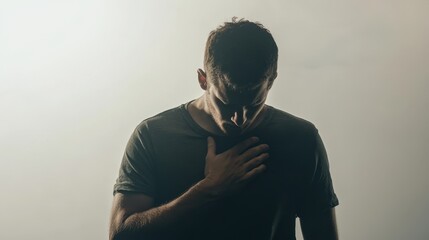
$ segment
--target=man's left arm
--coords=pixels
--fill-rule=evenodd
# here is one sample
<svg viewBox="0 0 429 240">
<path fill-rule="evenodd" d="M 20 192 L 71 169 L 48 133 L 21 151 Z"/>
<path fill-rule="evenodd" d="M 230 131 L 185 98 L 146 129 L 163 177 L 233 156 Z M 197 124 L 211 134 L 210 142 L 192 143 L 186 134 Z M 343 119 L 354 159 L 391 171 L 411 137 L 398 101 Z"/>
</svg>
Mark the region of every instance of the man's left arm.
<svg viewBox="0 0 429 240">
<path fill-rule="evenodd" d="M 334 191 L 333 185 L 329 168 L 329 163 L 327 153 L 325 147 L 316 127 L 315 130 L 314 160 L 310 166 L 312 166 L 310 170 L 313 174 L 312 175 L 311 182 L 306 191 L 302 200 L 298 214 L 300 220 L 302 232 L 305 240 L 337 240 L 338 238 L 336 219 L 335 211 L 335 207 L 339 204 L 338 199 Z"/>
<path fill-rule="evenodd" d="M 336 221 L 335 208 L 332 208 L 318 214 L 314 214 L 305 216 L 300 218 L 300 222 L 303 235 L 305 240 L 338 240 L 338 234 Z"/>
</svg>

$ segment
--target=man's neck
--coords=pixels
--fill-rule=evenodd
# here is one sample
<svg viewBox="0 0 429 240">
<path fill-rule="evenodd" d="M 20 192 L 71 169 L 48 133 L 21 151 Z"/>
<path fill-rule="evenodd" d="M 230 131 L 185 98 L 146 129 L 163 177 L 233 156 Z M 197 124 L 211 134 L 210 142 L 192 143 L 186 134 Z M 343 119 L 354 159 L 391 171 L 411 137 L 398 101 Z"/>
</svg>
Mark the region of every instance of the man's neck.
<svg viewBox="0 0 429 240">
<path fill-rule="evenodd" d="M 224 135 L 221 131 L 217 126 L 210 114 L 210 112 L 206 103 L 205 102 L 205 95 L 203 95 L 190 103 L 188 106 L 188 111 L 195 122 L 201 127 L 207 131 L 213 134 L 218 135 Z"/>
</svg>

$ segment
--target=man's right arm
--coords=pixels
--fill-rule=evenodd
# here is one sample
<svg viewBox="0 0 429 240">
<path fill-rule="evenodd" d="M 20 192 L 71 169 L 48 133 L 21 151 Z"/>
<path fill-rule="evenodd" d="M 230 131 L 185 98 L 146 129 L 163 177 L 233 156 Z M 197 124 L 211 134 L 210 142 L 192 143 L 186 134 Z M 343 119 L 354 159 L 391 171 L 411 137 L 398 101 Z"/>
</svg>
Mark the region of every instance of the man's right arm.
<svg viewBox="0 0 429 240">
<path fill-rule="evenodd" d="M 158 207 L 154 207 L 154 199 L 144 194 L 130 194 L 116 193 L 114 197 L 112 210 L 110 230 L 110 240 L 131 239 L 135 239 L 145 237 L 149 237 L 166 229 L 171 229 L 179 224 L 185 224 L 185 219 L 194 219 L 193 214 L 198 213 L 203 209 L 207 207 L 217 199 L 217 196 L 209 192 L 205 184 L 205 179 L 196 184 L 183 194 L 177 198 L 165 204 Z"/>
<path fill-rule="evenodd" d="M 269 156 L 266 152 L 269 146 L 265 144 L 254 146 L 259 140 L 255 137 L 247 139 L 221 154 L 216 154 L 216 145 L 213 138 L 209 137 L 205 169 L 205 178 L 193 186 L 180 196 L 173 200 L 165 204 L 158 207 L 154 207 L 154 201 L 152 198 L 142 194 L 125 194 L 119 193 L 115 194 L 112 211 L 111 220 L 110 231 L 109 235 L 111 240 L 125 239 L 129 240 L 144 237 L 150 238 L 169 229 L 179 229 L 187 224 L 187 220 L 195 220 L 196 214 L 201 214 L 203 209 L 209 210 L 211 204 L 215 202 L 219 199 L 236 191 L 243 186 L 251 179 L 265 170 L 265 166 L 263 163 Z"/>
</svg>

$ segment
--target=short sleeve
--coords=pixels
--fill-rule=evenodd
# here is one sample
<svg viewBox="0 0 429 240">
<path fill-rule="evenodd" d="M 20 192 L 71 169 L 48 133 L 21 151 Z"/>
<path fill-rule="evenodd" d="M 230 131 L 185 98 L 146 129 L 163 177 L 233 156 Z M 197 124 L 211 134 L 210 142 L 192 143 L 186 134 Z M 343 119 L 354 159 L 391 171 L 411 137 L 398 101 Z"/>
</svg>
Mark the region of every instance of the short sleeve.
<svg viewBox="0 0 429 240">
<path fill-rule="evenodd" d="M 329 163 L 325 147 L 321 138 L 316 128 L 315 133 L 315 138 L 314 163 L 310 165 L 313 166 L 312 171 L 312 177 L 310 183 L 304 191 L 303 197 L 298 210 L 298 216 L 301 217 L 308 215 L 315 214 L 319 213 L 339 205 L 338 199 L 334 191 L 332 180 L 329 168 Z"/>
<path fill-rule="evenodd" d="M 144 124 L 140 124 L 133 132 L 126 146 L 125 152 L 123 156 L 119 171 L 119 175 L 114 186 L 113 194 L 123 191 L 137 193 L 143 193 L 153 197 L 155 196 L 155 170 L 153 153 L 148 130 Z"/>
</svg>

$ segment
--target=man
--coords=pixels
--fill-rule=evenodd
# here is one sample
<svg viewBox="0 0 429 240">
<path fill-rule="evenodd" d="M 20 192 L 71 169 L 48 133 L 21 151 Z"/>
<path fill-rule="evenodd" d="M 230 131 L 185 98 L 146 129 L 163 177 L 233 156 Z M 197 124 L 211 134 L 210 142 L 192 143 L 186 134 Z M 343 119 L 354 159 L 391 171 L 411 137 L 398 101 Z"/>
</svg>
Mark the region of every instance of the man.
<svg viewBox="0 0 429 240">
<path fill-rule="evenodd" d="M 295 239 L 295 219 L 299 217 L 305 239 L 338 239 L 334 208 L 339 203 L 333 189 L 326 152 L 317 130 L 312 123 L 265 104 L 268 93 L 277 75 L 277 65 L 278 49 L 272 35 L 260 24 L 242 20 L 238 21 L 234 19 L 210 33 L 206 46 L 204 64 L 205 71 L 198 69 L 198 82 L 205 93 L 199 98 L 145 120 L 137 126 L 127 145 L 115 186 L 110 231 L 110 239 L 259 239 Z"/>
</svg>

